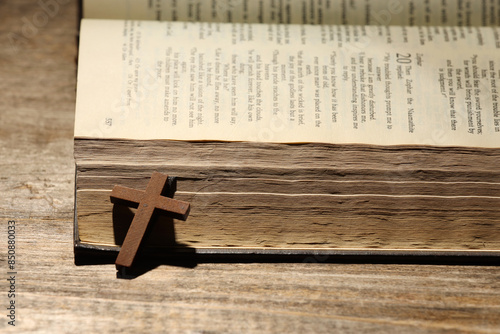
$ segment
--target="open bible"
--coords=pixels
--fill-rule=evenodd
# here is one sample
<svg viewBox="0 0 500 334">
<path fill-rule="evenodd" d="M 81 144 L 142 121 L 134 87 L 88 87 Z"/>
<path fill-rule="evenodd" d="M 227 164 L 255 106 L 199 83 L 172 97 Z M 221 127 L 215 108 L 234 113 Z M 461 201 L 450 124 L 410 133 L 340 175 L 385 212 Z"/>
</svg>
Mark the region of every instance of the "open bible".
<svg viewBox="0 0 500 334">
<path fill-rule="evenodd" d="M 239 254 L 415 254 L 500 255 L 500 113 L 498 107 L 500 76 L 500 1 L 274 1 L 89 1 L 83 3 L 84 18 L 81 25 L 75 129 L 76 186 L 75 249 L 118 250 L 135 212 L 112 204 L 109 197 L 114 185 L 144 189 L 153 170 L 176 177 L 177 190 L 174 198 L 192 203 L 188 221 L 157 220 L 147 246 L 156 253 Z"/>
</svg>

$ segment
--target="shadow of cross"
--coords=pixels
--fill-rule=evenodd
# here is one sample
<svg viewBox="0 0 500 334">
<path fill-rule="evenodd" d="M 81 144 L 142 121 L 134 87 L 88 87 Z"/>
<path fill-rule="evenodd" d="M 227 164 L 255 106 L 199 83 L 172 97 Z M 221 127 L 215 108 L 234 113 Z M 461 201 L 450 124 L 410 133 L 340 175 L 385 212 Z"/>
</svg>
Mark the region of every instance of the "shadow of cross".
<svg viewBox="0 0 500 334">
<path fill-rule="evenodd" d="M 146 233 L 151 226 L 155 213 L 163 213 L 172 216 L 177 219 L 186 220 L 190 209 L 190 204 L 187 202 L 176 200 L 161 195 L 168 186 L 168 176 L 162 173 L 154 172 L 147 186 L 145 191 L 133 189 L 121 186 L 115 186 L 112 191 L 110 197 L 112 203 L 125 205 L 131 207 L 137 208 L 135 215 L 129 228 L 115 263 L 116 265 L 126 267 L 131 267 L 136 257 L 145 238 Z"/>
</svg>

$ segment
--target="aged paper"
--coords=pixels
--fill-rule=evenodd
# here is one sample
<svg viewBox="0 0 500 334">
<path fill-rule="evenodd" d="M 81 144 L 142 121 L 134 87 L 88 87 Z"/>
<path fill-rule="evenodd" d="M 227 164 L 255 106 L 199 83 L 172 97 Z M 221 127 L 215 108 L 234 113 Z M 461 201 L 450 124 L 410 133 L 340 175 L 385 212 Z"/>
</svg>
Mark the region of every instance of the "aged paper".
<svg viewBox="0 0 500 334">
<path fill-rule="evenodd" d="M 500 147 L 500 117 L 498 102 L 500 28 L 341 26 L 191 23 L 144 21 L 83 20 L 81 31 L 75 136 L 87 138 L 109 138 L 237 141 L 351 143 L 382 145 L 414 145 Z"/>
<path fill-rule="evenodd" d="M 303 24 L 395 25 L 416 26 L 426 25 L 461 26 L 500 26 L 500 0 L 379 0 L 222 0 L 83 0 L 83 15 L 87 18 L 152 20 L 206 22 L 284 23 Z"/>
</svg>

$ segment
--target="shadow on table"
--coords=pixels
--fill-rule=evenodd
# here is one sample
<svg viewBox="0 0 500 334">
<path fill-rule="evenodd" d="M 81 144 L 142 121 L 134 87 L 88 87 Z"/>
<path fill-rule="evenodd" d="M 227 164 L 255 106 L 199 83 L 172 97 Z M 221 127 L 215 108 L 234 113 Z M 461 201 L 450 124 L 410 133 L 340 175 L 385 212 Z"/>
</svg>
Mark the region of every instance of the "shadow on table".
<svg viewBox="0 0 500 334">
<path fill-rule="evenodd" d="M 446 265 L 453 266 L 457 265 L 482 266 L 500 266 L 500 258 L 496 256 L 458 256 L 450 255 L 446 256 L 426 255 L 364 255 L 354 254 L 326 255 L 274 254 L 245 254 L 238 252 L 222 254 L 218 253 L 197 253 L 195 249 L 178 245 L 175 249 L 169 250 L 163 249 L 159 250 L 151 249 L 145 249 L 138 259 L 137 264 L 132 268 L 118 268 L 117 277 L 124 279 L 134 279 L 162 265 L 186 268 L 195 268 L 198 264 L 207 263 L 309 263 L 313 271 L 314 265 L 331 263 L 340 264 L 358 264 L 363 265 L 368 264 L 433 265 Z M 90 265 L 113 264 L 119 251 L 106 249 L 99 250 L 93 249 L 77 248 L 75 252 L 75 265 Z"/>
</svg>

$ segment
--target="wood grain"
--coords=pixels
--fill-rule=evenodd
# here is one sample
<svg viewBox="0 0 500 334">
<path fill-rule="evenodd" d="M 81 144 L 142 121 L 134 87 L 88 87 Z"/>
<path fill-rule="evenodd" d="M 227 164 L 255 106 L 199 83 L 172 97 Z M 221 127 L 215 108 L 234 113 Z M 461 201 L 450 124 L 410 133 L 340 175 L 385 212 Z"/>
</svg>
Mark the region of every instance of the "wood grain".
<svg viewBox="0 0 500 334">
<path fill-rule="evenodd" d="M 357 264 L 322 263 L 320 258 L 311 257 L 308 263 L 204 263 L 192 269 L 175 266 L 161 266 L 133 280 L 116 279 L 115 265 L 74 266 L 72 228 L 73 225 L 74 163 L 72 158 L 77 20 L 75 1 L 60 6 L 60 11 L 13 55 L 4 47 L 0 48 L 0 179 L 0 224 L 4 234 L 7 220 L 16 219 L 18 228 L 18 322 L 17 328 L 8 328 L 4 315 L 0 323 L 1 333 L 65 333 L 98 332 L 103 333 L 142 332 L 153 333 L 288 332 L 403 333 L 498 333 L 500 326 L 500 266 Z M 21 32 L 24 17 L 30 19 L 41 10 L 36 0 L 7 0 L 0 2 L 0 45 L 9 45 L 8 32 Z M 4 277 L 6 270 L 6 238 L 0 237 L 0 266 Z M 0 293 L 0 305 L 7 301 L 3 289 Z"/>
</svg>

